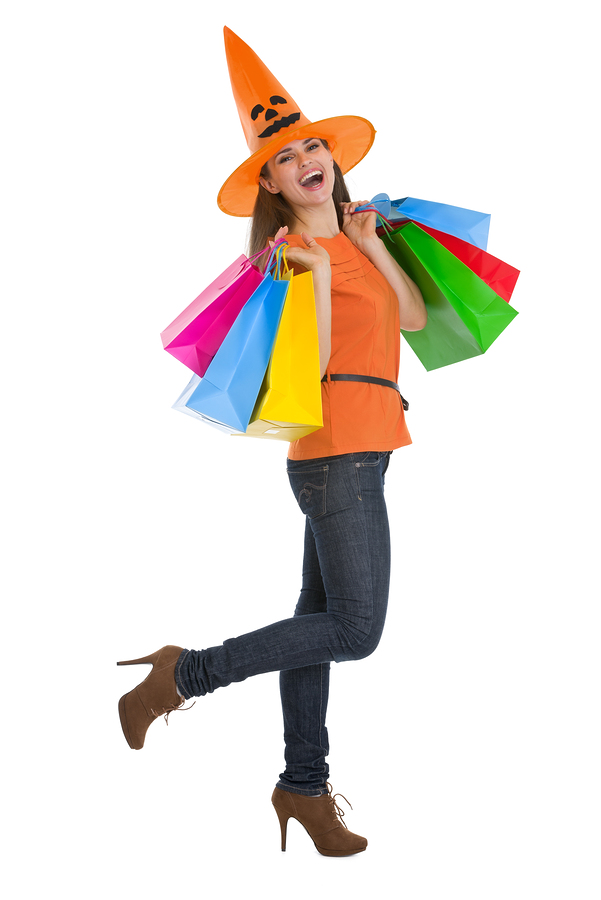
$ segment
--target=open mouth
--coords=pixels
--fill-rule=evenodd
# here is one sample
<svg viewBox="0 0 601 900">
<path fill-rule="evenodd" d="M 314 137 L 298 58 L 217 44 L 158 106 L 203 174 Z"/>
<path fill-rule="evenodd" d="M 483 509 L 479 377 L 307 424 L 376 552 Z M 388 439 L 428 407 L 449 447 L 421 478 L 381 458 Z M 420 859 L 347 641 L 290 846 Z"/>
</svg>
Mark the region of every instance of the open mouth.
<svg viewBox="0 0 601 900">
<path fill-rule="evenodd" d="M 323 184 L 324 176 L 320 170 L 315 169 L 308 172 L 299 180 L 300 186 L 306 189 L 313 190 L 318 189 Z"/>
</svg>

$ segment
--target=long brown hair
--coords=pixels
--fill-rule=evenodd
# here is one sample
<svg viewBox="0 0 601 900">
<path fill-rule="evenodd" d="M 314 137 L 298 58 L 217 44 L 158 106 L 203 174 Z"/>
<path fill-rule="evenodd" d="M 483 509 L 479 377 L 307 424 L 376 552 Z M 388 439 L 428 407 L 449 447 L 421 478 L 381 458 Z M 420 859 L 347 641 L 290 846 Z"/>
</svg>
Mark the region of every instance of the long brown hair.
<svg viewBox="0 0 601 900">
<path fill-rule="evenodd" d="M 281 193 L 272 194 L 260 185 L 253 212 L 249 240 L 249 255 L 256 253 L 266 247 L 269 239 L 274 237 L 279 228 L 286 226 L 290 228 L 294 220 L 293 211 L 284 197 Z M 337 216 L 339 229 L 342 229 L 343 217 L 340 208 L 341 203 L 350 202 L 350 196 L 341 171 L 335 160 L 333 166 L 335 177 L 332 196 Z M 261 169 L 260 176 L 269 179 L 268 162 Z M 327 141 L 320 139 L 324 146 L 329 149 Z"/>
</svg>

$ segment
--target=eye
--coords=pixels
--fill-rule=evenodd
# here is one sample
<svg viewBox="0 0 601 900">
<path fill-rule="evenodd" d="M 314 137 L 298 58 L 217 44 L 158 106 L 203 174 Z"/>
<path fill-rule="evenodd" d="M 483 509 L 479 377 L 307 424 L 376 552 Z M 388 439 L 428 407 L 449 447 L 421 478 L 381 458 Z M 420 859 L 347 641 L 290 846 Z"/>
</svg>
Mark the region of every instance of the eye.
<svg viewBox="0 0 601 900">
<path fill-rule="evenodd" d="M 322 145 L 318 143 L 313 143 L 309 145 L 308 145 L 306 149 L 309 150 L 317 149 Z"/>
</svg>

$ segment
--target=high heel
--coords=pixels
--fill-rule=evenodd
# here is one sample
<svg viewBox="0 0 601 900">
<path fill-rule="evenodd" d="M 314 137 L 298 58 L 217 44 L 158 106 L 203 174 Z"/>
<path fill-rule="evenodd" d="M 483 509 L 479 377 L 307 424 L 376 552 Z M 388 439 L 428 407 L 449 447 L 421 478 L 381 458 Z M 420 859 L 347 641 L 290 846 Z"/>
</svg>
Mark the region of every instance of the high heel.
<svg viewBox="0 0 601 900">
<path fill-rule="evenodd" d="M 138 659 L 122 661 L 117 662 L 118 667 L 119 666 L 135 665 L 139 664 L 150 663 L 154 665 L 155 662 L 158 658 L 161 651 L 159 650 L 147 656 Z M 167 649 L 166 647 L 162 649 Z"/>
<path fill-rule="evenodd" d="M 178 694 L 175 682 L 175 667 L 183 648 L 168 645 L 143 658 L 117 662 L 121 666 L 148 663 L 153 667 L 147 678 L 131 691 L 121 697 L 119 701 L 119 713 L 121 724 L 126 741 L 132 749 L 141 749 L 144 745 L 145 735 L 152 722 L 162 714 L 167 718 L 170 712 L 178 709 L 185 703 L 185 699 Z"/>
<path fill-rule="evenodd" d="M 290 814 L 278 807 L 274 803 L 274 807 L 279 820 L 281 833 L 281 850 L 286 851 L 287 824 L 290 817 Z"/>
<path fill-rule="evenodd" d="M 333 795 L 331 786 L 328 782 L 328 793 L 317 797 L 308 797 L 275 788 L 271 799 L 280 823 L 282 852 L 286 850 L 287 828 L 288 820 L 293 817 L 303 826 L 313 841 L 316 848 L 321 855 L 340 857 L 356 854 L 366 849 L 367 845 L 366 839 L 349 831 L 342 819 L 344 813 L 337 804 L 335 798 L 339 794 Z"/>
</svg>

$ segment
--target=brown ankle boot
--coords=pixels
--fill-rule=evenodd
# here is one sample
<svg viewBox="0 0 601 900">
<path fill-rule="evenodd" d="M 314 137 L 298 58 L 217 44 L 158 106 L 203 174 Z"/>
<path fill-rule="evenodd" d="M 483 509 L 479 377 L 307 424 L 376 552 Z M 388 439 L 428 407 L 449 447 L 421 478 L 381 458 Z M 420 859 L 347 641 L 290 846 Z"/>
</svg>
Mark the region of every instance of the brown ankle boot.
<svg viewBox="0 0 601 900">
<path fill-rule="evenodd" d="M 161 715 L 167 717 L 170 712 L 179 708 L 186 701 L 177 692 L 174 675 L 176 663 L 183 649 L 172 645 L 168 645 L 148 656 L 133 660 L 117 662 L 117 665 L 135 665 L 150 662 L 154 668 L 143 682 L 119 699 L 119 714 L 124 735 L 131 749 L 141 749 L 144 745 L 145 735 L 152 722 Z"/>
<path fill-rule="evenodd" d="M 280 822 L 282 845 L 282 851 L 286 850 L 286 837 L 288 818 L 294 818 L 302 824 L 314 843 L 319 853 L 326 856 L 348 856 L 365 850 L 367 843 L 366 839 L 349 831 L 342 820 L 343 812 L 338 806 L 335 800 L 336 795 L 332 796 L 332 787 L 328 784 L 329 793 L 316 797 L 308 797 L 282 790 L 276 787 L 272 796 L 272 801 Z"/>
</svg>

